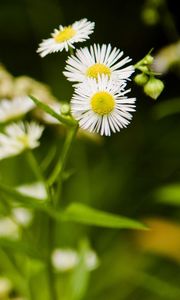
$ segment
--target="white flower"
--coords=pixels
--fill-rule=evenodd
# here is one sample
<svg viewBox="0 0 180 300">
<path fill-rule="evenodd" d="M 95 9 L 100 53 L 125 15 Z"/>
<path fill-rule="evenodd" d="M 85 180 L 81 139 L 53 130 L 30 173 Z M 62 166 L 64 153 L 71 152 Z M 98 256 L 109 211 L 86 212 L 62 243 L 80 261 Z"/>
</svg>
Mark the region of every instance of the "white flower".
<svg viewBox="0 0 180 300">
<path fill-rule="evenodd" d="M 33 197 L 40 200 L 43 200 L 47 199 L 47 193 L 44 184 L 41 182 L 35 182 L 27 184 L 26 184 L 16 187 L 16 190 L 25 195 Z"/>
<path fill-rule="evenodd" d="M 0 101 L 0 123 L 7 122 L 7 121 L 15 119 L 23 115 L 34 108 L 35 106 L 35 105 L 27 96 L 24 96 L 20 97 L 16 97 L 11 100 L 4 99 Z"/>
<path fill-rule="evenodd" d="M 57 248 L 59 249 L 55 249 L 52 254 L 52 264 L 53 266 L 57 271 L 64 272 L 71 270 L 77 266 L 80 262 L 80 256 L 78 252 L 72 249 L 63 249 Z M 85 254 L 84 258 L 84 262 L 86 267 L 88 271 L 91 271 L 97 268 L 99 262 L 96 254 L 93 250 L 88 250 Z"/>
<path fill-rule="evenodd" d="M 33 218 L 33 216 L 30 210 L 26 208 L 22 207 L 17 207 L 12 210 L 12 215 L 13 217 L 19 225 L 21 225 L 25 227 L 30 225 Z"/>
<path fill-rule="evenodd" d="M 83 82 L 87 78 L 93 78 L 97 79 L 99 75 L 103 74 L 115 80 L 124 80 L 129 78 L 134 71 L 133 65 L 123 67 L 132 60 L 128 56 L 120 60 L 123 55 L 123 52 L 116 48 L 112 49 L 110 44 L 107 45 L 103 44 L 102 46 L 94 44 L 93 46 L 90 46 L 90 50 L 86 47 L 77 50 L 75 55 L 73 55 L 68 58 L 66 67 L 63 73 L 67 77 L 69 81 L 76 82 Z"/>
<path fill-rule="evenodd" d="M 91 132 L 96 132 L 107 136 L 111 135 L 111 132 L 116 132 L 123 128 L 127 126 L 132 118 L 131 112 L 135 111 L 135 98 L 128 98 L 124 95 L 130 90 L 124 91 L 124 85 L 121 91 L 121 85 L 117 84 L 106 76 L 102 75 L 102 77 L 98 76 L 98 80 L 94 79 L 88 79 L 83 83 L 79 84 L 76 88 L 73 96 L 71 102 L 71 108 L 72 114 L 77 121 L 78 119 L 80 127 L 87 130 Z"/>
<path fill-rule="evenodd" d="M 61 25 L 60 24 L 59 29 L 55 29 L 53 33 L 51 34 L 52 38 L 47 39 L 43 40 L 39 47 L 37 51 L 41 56 L 42 57 L 46 56 L 48 54 L 60 51 L 63 51 L 64 48 L 67 52 L 70 48 L 74 48 L 73 44 L 78 42 L 82 42 L 89 38 L 89 36 L 93 31 L 95 25 L 94 22 L 91 22 L 86 19 L 82 19 L 82 20 L 76 22 L 69 26 L 65 27 Z"/>
<path fill-rule="evenodd" d="M 26 149 L 30 148 L 31 149 L 35 148 L 40 145 L 38 140 L 41 136 L 44 129 L 44 127 L 39 125 L 34 122 L 29 123 L 17 122 L 19 123 L 14 123 L 5 127 L 4 133 L 0 133 L 0 159 L 6 158 L 7 157 L 16 155 L 22 152 Z"/>
<path fill-rule="evenodd" d="M 13 239 L 17 239 L 19 236 L 19 228 L 17 224 L 8 217 L 3 217 L 5 218 L 0 218 L 0 237 L 7 237 Z"/>
<path fill-rule="evenodd" d="M 77 252 L 71 249 L 55 249 L 52 254 L 52 263 L 55 269 L 62 272 L 68 271 L 72 269 L 78 264 L 79 260 L 79 258 Z"/>
</svg>

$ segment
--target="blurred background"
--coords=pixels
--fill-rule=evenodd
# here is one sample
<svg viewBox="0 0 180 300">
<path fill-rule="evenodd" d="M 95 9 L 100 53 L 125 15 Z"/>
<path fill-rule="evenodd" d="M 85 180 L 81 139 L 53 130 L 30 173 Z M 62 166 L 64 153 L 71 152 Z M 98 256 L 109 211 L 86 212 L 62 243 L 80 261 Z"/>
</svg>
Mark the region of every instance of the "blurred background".
<svg viewBox="0 0 180 300">
<path fill-rule="evenodd" d="M 72 175 L 66 183 L 63 192 L 63 206 L 73 201 L 85 203 L 99 209 L 133 218 L 142 221 L 151 228 L 148 232 L 106 229 L 68 224 L 56 228 L 56 246 L 72 247 L 76 248 L 82 239 L 87 238 L 99 257 L 99 267 L 91 273 L 87 287 L 84 292 L 82 299 L 87 300 L 176 300 L 180 299 L 180 221 L 180 85 L 180 43 L 179 39 L 180 17 L 176 1 L 154 0 L 123 1 L 119 0 L 106 1 L 58 0 L 0 0 L 0 63 L 14 76 L 29 76 L 48 85 L 51 89 L 53 96 L 60 100 L 70 101 L 72 93 L 72 87 L 62 74 L 67 56 L 66 52 L 49 55 L 42 59 L 36 52 L 38 45 L 43 38 L 48 38 L 50 33 L 60 24 L 68 25 L 75 21 L 85 17 L 89 20 L 95 22 L 95 31 L 86 45 L 91 43 L 110 43 L 124 51 L 125 55 L 132 57 L 134 64 L 148 53 L 149 49 L 154 48 L 152 54 L 156 56 L 154 68 L 162 74 L 161 78 L 165 84 L 165 89 L 160 97 L 156 102 L 144 95 L 141 89 L 130 82 L 131 95 L 137 98 L 137 110 L 129 127 L 118 134 L 113 135 L 109 138 L 91 137 L 79 135 L 71 154 L 68 168 L 72 171 Z M 22 172 L 15 171 L 22 159 L 18 158 L 13 158 L 8 160 L 0 162 L 0 173 L 1 181 L 14 185 L 27 181 L 31 176 L 26 166 L 21 164 Z M 41 159 L 51 143 L 61 143 L 62 136 L 57 128 L 49 126 L 44 136 L 42 145 L 35 153 Z M 0 256 L 0 272 L 6 276 Z M 38 291 L 33 299 L 43 299 Z M 39 280 L 39 290 L 43 287 Z"/>
</svg>

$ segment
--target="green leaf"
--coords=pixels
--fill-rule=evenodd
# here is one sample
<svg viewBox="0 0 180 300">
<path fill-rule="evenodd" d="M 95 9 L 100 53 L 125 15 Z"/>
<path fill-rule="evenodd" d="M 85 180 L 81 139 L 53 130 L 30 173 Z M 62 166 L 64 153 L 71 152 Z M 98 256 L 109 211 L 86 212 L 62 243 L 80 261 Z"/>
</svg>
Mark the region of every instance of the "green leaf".
<svg viewBox="0 0 180 300">
<path fill-rule="evenodd" d="M 72 221 L 88 225 L 98 226 L 102 227 L 117 228 L 137 229 L 141 229 L 145 230 L 148 229 L 145 225 L 137 221 L 127 218 L 123 216 L 116 215 L 109 213 L 104 212 L 96 209 L 94 209 L 83 204 L 77 203 L 73 203 L 63 212 L 62 216 L 64 221 Z"/>
<path fill-rule="evenodd" d="M 26 196 L 11 188 L 4 185 L 0 184 L 0 192 L 8 196 L 13 199 L 22 203 L 27 207 L 33 208 L 37 210 L 43 211 L 49 215 L 49 216 L 58 221 L 68 221 L 80 223 L 87 225 L 98 226 L 102 227 L 117 228 L 138 229 L 147 230 L 148 228 L 143 224 L 137 221 L 127 218 L 123 216 L 116 215 L 98 210 L 92 208 L 82 204 L 78 203 L 74 203 L 69 206 L 63 211 L 59 212 L 52 207 L 50 205 L 47 201 L 42 201 L 29 196 Z"/>
<path fill-rule="evenodd" d="M 47 113 L 58 120 L 59 122 L 69 126 L 77 126 L 77 122 L 71 117 L 70 116 L 66 116 L 56 113 L 51 107 L 40 101 L 36 98 L 30 95 L 31 96 L 29 96 L 34 103 L 40 108 Z"/>
<path fill-rule="evenodd" d="M 177 184 L 173 184 L 161 187 L 154 192 L 154 195 L 157 201 L 160 202 L 177 206 L 180 206 L 180 185 L 178 182 Z"/>
</svg>

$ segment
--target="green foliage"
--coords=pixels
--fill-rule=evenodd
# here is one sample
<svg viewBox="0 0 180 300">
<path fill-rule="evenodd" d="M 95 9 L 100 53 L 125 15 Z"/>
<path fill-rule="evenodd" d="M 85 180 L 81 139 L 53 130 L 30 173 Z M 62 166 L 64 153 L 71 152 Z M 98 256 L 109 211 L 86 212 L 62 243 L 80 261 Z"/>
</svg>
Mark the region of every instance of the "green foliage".
<svg viewBox="0 0 180 300">
<path fill-rule="evenodd" d="M 147 227 L 139 222 L 130 219 L 122 216 L 119 216 L 104 212 L 94 209 L 82 204 L 78 203 L 72 203 L 65 211 L 63 214 L 63 218 L 66 220 L 73 221 L 89 225 L 93 225 L 112 228 L 119 228 L 140 229 L 145 230 L 148 228 Z"/>
<path fill-rule="evenodd" d="M 19 228 L 19 238 L 0 237 L 0 276 L 9 278 L 13 288 L 8 296 L 2 296 L 0 291 L 0 299 L 55 300 L 132 300 L 180 300 L 179 277 L 179 260 L 172 254 L 179 249 L 180 183 L 180 141 L 179 137 L 180 127 L 179 68 L 177 64 L 174 73 L 162 74 L 165 88 L 160 101 L 144 101 L 144 95 L 139 91 L 132 90 L 137 100 L 137 111 L 130 126 L 116 135 L 106 138 L 89 135 L 80 131 L 72 149 L 72 131 L 67 140 L 65 136 L 70 128 L 74 130 L 77 124 L 71 116 L 68 103 L 64 105 L 58 114 L 50 106 L 51 100 L 48 94 L 44 95 L 47 105 L 43 102 L 43 89 L 36 93 L 29 89 L 30 98 L 39 108 L 37 114 L 31 111 L 26 119 L 37 118 L 39 122 L 46 122 L 38 116 L 45 112 L 59 121 L 59 125 L 47 125 L 39 148 L 32 152 L 38 162 L 33 162 L 32 157 L 13 157 L 0 162 L 0 220 L 6 217 L 11 218 Z M 147 0 L 144 4 L 136 1 L 122 2 L 120 11 L 118 0 L 102 9 L 102 2 L 84 4 L 82 0 L 74 6 L 74 1 L 3 1 L 0 5 L 1 61 L 17 76 L 27 73 L 52 87 L 53 93 L 57 98 L 71 100 L 72 88 L 62 75 L 63 66 L 67 57 L 66 53 L 50 56 L 42 61 L 34 51 L 41 38 L 49 35 L 53 27 L 64 21 L 78 20 L 80 14 L 94 21 L 104 29 L 92 36 L 92 42 L 99 40 L 100 44 L 105 42 L 109 36 L 113 46 L 124 50 L 135 60 L 140 60 L 135 66 L 137 72 L 134 81 L 143 88 L 152 99 L 158 98 L 164 86 L 160 78 L 153 68 L 156 63 L 156 54 L 162 46 L 177 42 L 176 53 L 164 51 L 163 62 L 179 57 L 178 46 L 179 34 L 176 30 L 172 12 L 168 8 L 165 0 Z M 171 222 L 176 225 L 177 234 L 174 242 L 163 227 L 161 232 L 167 236 L 163 251 L 155 252 L 151 249 L 145 248 L 151 229 L 146 227 L 146 219 L 151 216 Z M 80 256 L 79 262 L 74 269 L 63 272 L 53 269 L 51 258 L 52 251 L 58 248 L 76 248 Z M 49 191 L 47 199 L 40 199 L 20 193 L 15 187 L 21 183 L 25 184 L 43 178 L 44 187 Z M 29 208 L 33 217 L 32 223 L 27 227 L 17 224 L 11 210 L 17 207 Z M 89 248 L 94 248 L 99 258 L 98 268 L 92 272 L 86 269 L 85 254 Z M 157 238 L 154 230 L 154 243 L 163 242 L 160 234 Z M 154 53 L 149 52 L 141 61 L 142 55 L 153 45 Z M 146 236 L 141 245 L 137 241 L 141 234 Z M 152 74 L 156 81 L 147 89 L 146 83 L 150 86 Z M 3 93 L 2 79 L 0 74 L 0 93 Z M 140 19 L 142 14 L 145 26 Z M 4 81 L 8 87 L 8 78 Z M 146 25 L 153 25 L 153 30 Z M 112 23 L 116 29 L 112 31 Z M 10 87 L 7 91 L 9 99 Z M 172 0 L 170 7 L 175 5 Z M 166 256 L 168 249 L 170 254 Z"/>
</svg>

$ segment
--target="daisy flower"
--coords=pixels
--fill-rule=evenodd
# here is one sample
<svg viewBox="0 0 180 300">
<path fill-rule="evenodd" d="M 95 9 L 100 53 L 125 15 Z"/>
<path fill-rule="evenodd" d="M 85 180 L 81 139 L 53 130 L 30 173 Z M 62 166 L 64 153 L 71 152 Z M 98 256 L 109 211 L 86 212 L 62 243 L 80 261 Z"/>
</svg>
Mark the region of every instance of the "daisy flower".
<svg viewBox="0 0 180 300">
<path fill-rule="evenodd" d="M 0 101 L 0 123 L 8 122 L 9 121 L 17 118 L 25 114 L 29 111 L 33 109 L 35 106 L 35 105 L 27 96 L 23 96 L 21 97 L 16 97 L 11 100 L 4 99 Z"/>
<path fill-rule="evenodd" d="M 93 31 L 95 25 L 94 22 L 91 22 L 86 19 L 81 19 L 83 20 L 77 21 L 71 25 L 65 27 L 61 25 L 60 24 L 59 29 L 55 29 L 53 33 L 51 35 L 52 37 L 48 39 L 43 40 L 39 47 L 37 51 L 40 55 L 42 57 L 46 56 L 48 54 L 56 52 L 61 51 L 64 49 L 68 52 L 69 48 L 74 48 L 73 44 L 78 42 L 82 42 L 89 38 L 89 36 Z"/>
<path fill-rule="evenodd" d="M 132 60 L 128 57 L 121 59 L 123 55 L 123 52 L 116 48 L 112 48 L 110 44 L 107 45 L 103 44 L 102 46 L 94 44 L 93 46 L 82 48 L 78 49 L 75 55 L 73 55 L 68 58 L 66 67 L 63 73 L 69 81 L 76 82 L 82 82 L 88 78 L 93 78 L 97 79 L 98 75 L 102 75 L 102 74 L 106 75 L 110 78 L 118 80 L 124 80 L 128 79 L 134 71 L 133 65 L 123 67 Z"/>
<path fill-rule="evenodd" d="M 3 159 L 7 157 L 17 155 L 22 152 L 26 149 L 31 149 L 35 148 L 40 145 L 38 140 L 41 136 L 44 129 L 44 127 L 39 125 L 34 122 L 28 123 L 18 122 L 20 123 L 14 123 L 10 125 L 9 125 L 5 128 L 4 133 L 0 133 L 0 159 Z"/>
<path fill-rule="evenodd" d="M 132 118 L 131 112 L 135 111 L 135 98 L 128 98 L 124 95 L 131 90 L 125 91 L 121 90 L 121 86 L 110 79 L 106 76 L 102 75 L 103 76 L 98 76 L 98 79 L 88 79 L 84 82 L 80 84 L 76 87 L 75 92 L 72 98 L 71 103 L 71 108 L 72 114 L 77 121 L 78 119 L 80 127 L 87 130 L 91 132 L 96 132 L 107 136 L 111 135 L 111 132 L 116 132 L 123 128 L 127 126 Z"/>
</svg>

